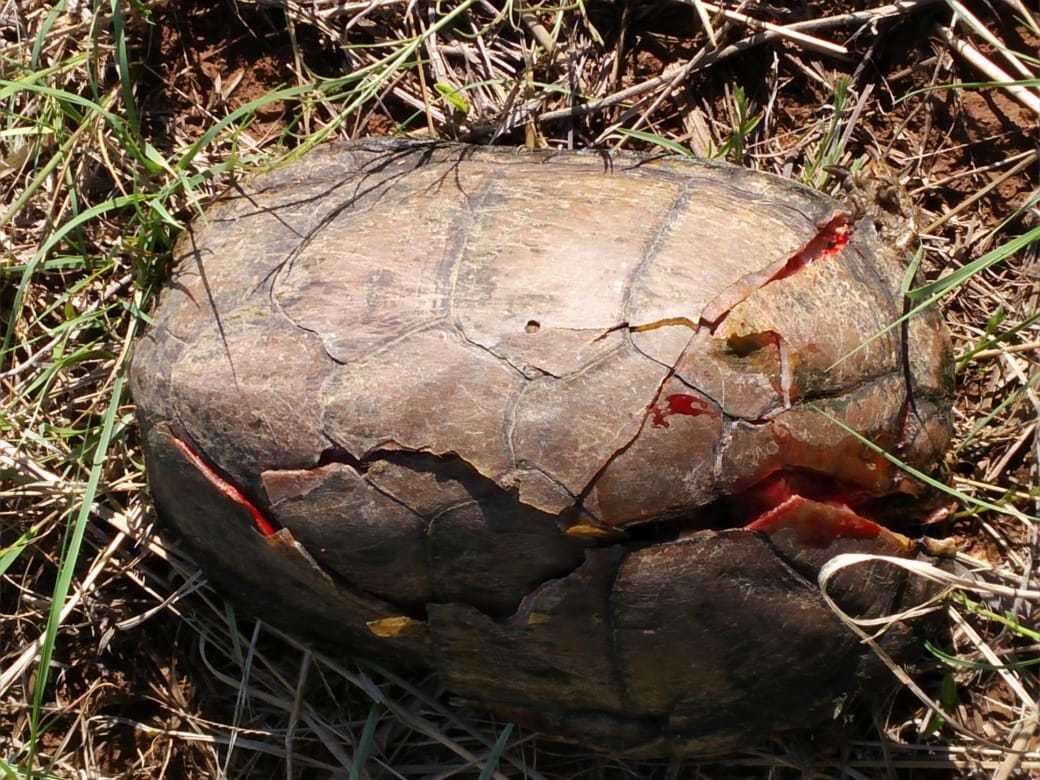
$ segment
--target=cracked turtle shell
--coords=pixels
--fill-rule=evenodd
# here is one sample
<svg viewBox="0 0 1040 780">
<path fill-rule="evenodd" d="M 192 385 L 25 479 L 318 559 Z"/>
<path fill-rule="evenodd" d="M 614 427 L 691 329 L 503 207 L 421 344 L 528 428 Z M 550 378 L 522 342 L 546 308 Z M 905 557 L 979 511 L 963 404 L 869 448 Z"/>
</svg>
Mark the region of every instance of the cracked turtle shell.
<svg viewBox="0 0 1040 780">
<path fill-rule="evenodd" d="M 880 677 L 871 655 L 828 609 L 815 582 L 820 565 L 842 551 L 915 556 L 914 544 L 884 525 L 882 507 L 914 486 L 864 438 L 922 469 L 933 466 L 949 436 L 950 359 L 942 324 L 930 313 L 885 331 L 903 312 L 901 256 L 832 200 L 789 181 L 719 163 L 596 153 L 533 153 L 428 143 L 367 142 L 329 146 L 232 188 L 184 233 L 152 326 L 136 348 L 131 375 L 154 500 L 162 520 L 191 546 L 213 581 L 252 613 L 276 625 L 381 661 L 433 667 L 456 694 L 554 735 L 642 755 L 725 752 L 832 715 L 836 701 Z M 841 572 L 834 584 L 842 608 L 858 615 L 885 613 L 914 596 L 896 569 L 878 564 Z M 896 625 L 883 638 L 889 652 L 905 657 L 919 642 L 908 627 Z"/>
</svg>

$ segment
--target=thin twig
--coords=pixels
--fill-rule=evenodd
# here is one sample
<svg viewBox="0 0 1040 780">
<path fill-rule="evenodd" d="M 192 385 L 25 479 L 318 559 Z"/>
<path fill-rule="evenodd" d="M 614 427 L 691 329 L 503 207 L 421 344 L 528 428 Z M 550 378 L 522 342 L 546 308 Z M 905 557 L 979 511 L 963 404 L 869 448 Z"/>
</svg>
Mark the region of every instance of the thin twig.
<svg viewBox="0 0 1040 780">
<path fill-rule="evenodd" d="M 752 17 L 708 2 L 703 2 L 705 7 L 729 19 L 740 23 L 752 30 L 767 31 L 773 33 L 778 37 L 789 40 L 806 48 L 827 54 L 848 55 L 848 49 L 844 46 L 800 32 L 792 26 L 779 25 Z"/>
<path fill-rule="evenodd" d="M 699 70 L 760 45 L 776 40 L 780 37 L 775 31 L 765 31 L 741 40 L 705 57 L 699 61 L 691 60 L 675 69 L 669 69 L 664 73 L 605 97 L 570 107 L 541 113 L 536 120 L 541 123 L 592 113 L 642 95 L 670 83 L 676 78 L 680 80 Z M 818 30 L 851 25 L 913 12 L 939 0 L 905 0 L 867 11 L 862 11 L 791 24 L 784 28 L 789 31 Z"/>
<path fill-rule="evenodd" d="M 1029 79 L 1035 78 L 1035 74 L 1030 71 L 1012 50 L 1005 46 L 973 13 L 957 0 L 947 0 L 948 4 L 955 10 L 954 23 L 962 19 L 973 31 L 981 37 L 1004 57 L 1024 78 Z"/>
<path fill-rule="evenodd" d="M 711 46 L 717 48 L 718 44 L 718 37 L 714 29 L 711 18 L 707 11 L 707 4 L 702 0 L 691 0 L 693 5 Z"/>
<path fill-rule="evenodd" d="M 921 231 L 922 234 L 930 234 L 954 216 L 962 212 L 985 196 L 991 191 L 1010 178 L 1034 163 L 1040 156 L 1040 151 L 1034 151 L 1027 156 L 1009 170 L 998 176 L 953 208 L 943 214 L 932 222 Z"/>
<path fill-rule="evenodd" d="M 58 621 L 59 625 L 63 624 L 84 599 L 90 595 L 98 578 L 106 568 L 109 561 L 119 549 L 126 538 L 123 534 L 116 534 L 106 548 L 98 555 L 74 592 L 69 596 L 61 610 Z M 25 672 L 31 665 L 39 659 L 40 651 L 46 639 L 46 632 L 43 632 L 34 640 L 23 647 L 14 660 L 0 675 L 0 695 L 4 694 Z"/>
<path fill-rule="evenodd" d="M 939 27 L 939 33 L 947 45 L 979 70 L 989 79 L 995 82 L 1001 82 L 1003 89 L 1040 117 L 1040 98 L 1035 93 L 1023 86 L 1013 83 L 1015 79 L 985 56 L 976 48 L 969 43 L 955 37 L 952 30 L 946 27 Z"/>
</svg>

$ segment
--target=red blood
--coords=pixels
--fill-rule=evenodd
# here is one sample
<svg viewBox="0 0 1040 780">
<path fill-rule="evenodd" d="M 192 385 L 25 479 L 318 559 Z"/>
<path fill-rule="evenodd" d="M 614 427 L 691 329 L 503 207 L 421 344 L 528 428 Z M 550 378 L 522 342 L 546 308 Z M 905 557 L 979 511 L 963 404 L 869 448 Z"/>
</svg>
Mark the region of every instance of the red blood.
<svg viewBox="0 0 1040 780">
<path fill-rule="evenodd" d="M 818 260 L 838 254 L 844 246 L 848 243 L 850 230 L 845 217 L 837 217 L 821 229 L 817 235 L 799 252 L 791 257 L 784 266 L 771 277 L 765 284 L 789 277 Z"/>
<path fill-rule="evenodd" d="M 181 439 L 173 438 L 174 442 L 184 455 L 207 479 L 213 485 L 230 500 L 243 508 L 250 514 L 257 529 L 264 536 L 270 536 L 275 534 L 276 530 L 255 505 L 236 487 L 222 477 L 195 452 L 193 448 Z"/>
<path fill-rule="evenodd" d="M 736 498 L 744 511 L 745 516 L 757 516 L 778 506 L 795 495 L 787 475 L 782 472 L 778 472 L 755 485 L 747 491 Z"/>
<path fill-rule="evenodd" d="M 699 325 L 706 327 L 711 333 L 715 333 L 734 307 L 748 298 L 755 290 L 766 286 L 771 283 L 791 276 L 817 261 L 837 255 L 848 242 L 852 231 L 848 215 L 838 215 L 818 230 L 817 234 L 798 252 L 790 257 L 775 273 L 767 277 L 765 270 L 745 277 L 714 304 L 706 308 Z"/>
<path fill-rule="evenodd" d="M 864 491 L 845 485 L 831 477 L 806 470 L 792 469 L 777 471 L 731 499 L 737 519 L 746 529 L 761 531 L 770 534 L 783 530 L 793 531 L 801 544 L 816 547 L 825 547 L 838 538 L 874 538 L 882 532 L 882 527 L 855 511 L 870 499 L 870 495 Z"/>
<path fill-rule="evenodd" d="M 834 506 L 811 500 L 799 495 L 792 495 L 776 507 L 766 512 L 744 527 L 749 530 L 760 531 L 770 534 L 783 530 L 793 530 L 801 544 L 812 547 L 823 548 L 829 546 L 834 540 L 842 538 L 876 538 L 883 530 L 878 524 L 857 514 L 847 507 Z"/>
<path fill-rule="evenodd" d="M 652 424 L 656 427 L 671 427 L 666 418 L 675 414 L 690 416 L 696 416 L 713 413 L 711 406 L 703 399 L 697 396 L 686 394 L 671 394 L 665 400 L 664 405 L 652 404 L 648 408 L 652 416 Z"/>
<path fill-rule="evenodd" d="M 785 470 L 775 472 L 741 493 L 732 497 L 732 503 L 739 517 L 746 522 L 755 519 L 775 508 L 793 496 L 800 496 L 831 507 L 853 511 L 871 498 L 869 493 L 843 484 L 832 477 L 807 470 Z"/>
<path fill-rule="evenodd" d="M 848 244 L 850 236 L 850 229 L 848 225 L 843 224 L 835 229 L 832 242 L 822 251 L 821 256 L 825 257 L 836 255 Z"/>
</svg>

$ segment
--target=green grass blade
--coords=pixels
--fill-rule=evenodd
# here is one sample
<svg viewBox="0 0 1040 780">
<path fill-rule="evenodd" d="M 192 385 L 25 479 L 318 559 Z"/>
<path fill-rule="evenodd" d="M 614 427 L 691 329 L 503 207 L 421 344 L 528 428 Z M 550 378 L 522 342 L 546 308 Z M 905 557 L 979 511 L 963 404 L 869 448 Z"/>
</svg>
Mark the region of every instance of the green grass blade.
<svg viewBox="0 0 1040 780">
<path fill-rule="evenodd" d="M 958 82 L 926 87 L 911 91 L 896 100 L 896 105 L 920 94 L 943 90 L 953 90 L 962 89 L 969 90 L 999 88 L 1005 88 L 1009 86 L 1018 86 L 1026 88 L 1034 88 L 1040 86 L 1040 78 L 1029 78 L 1017 80 L 995 81 Z"/>
<path fill-rule="evenodd" d="M 62 146 L 57 153 L 53 154 L 47 162 L 28 185 L 12 203 L 8 209 L 0 218 L 0 228 L 6 226 L 12 217 L 18 214 L 35 193 L 41 184 L 46 180 L 72 147 L 77 138 L 74 133 Z"/>
<path fill-rule="evenodd" d="M 95 498 L 112 435 L 117 410 L 122 400 L 124 380 L 121 373 L 115 380 L 110 401 L 103 420 L 100 436 L 95 446 L 90 474 L 77 515 L 58 567 L 58 574 L 53 594 L 38 665 L 32 703 L 27 765 L 32 767 L 40 736 L 40 719 L 62 611 L 66 601 L 92 506 Z"/>
<path fill-rule="evenodd" d="M 513 724 L 507 724 L 498 737 L 486 759 L 478 780 L 491 780 L 499 765 L 513 730 Z"/>
<path fill-rule="evenodd" d="M 954 449 L 954 453 L 958 454 L 982 432 L 986 429 L 991 421 L 1007 408 L 1011 406 L 1030 390 L 1040 382 L 1040 373 L 1034 373 L 1028 380 L 1025 386 L 1018 388 L 978 421 L 971 431 Z"/>
<path fill-rule="evenodd" d="M 437 82 L 433 85 L 435 90 L 444 100 L 448 104 L 464 116 L 469 114 L 470 109 L 470 105 L 462 89 L 448 82 Z"/>
<path fill-rule="evenodd" d="M 74 218 L 64 223 L 48 237 L 46 241 L 35 251 L 33 256 L 27 264 L 23 272 L 11 306 L 9 323 L 0 352 L 0 357 L 8 354 L 13 340 L 15 325 L 20 318 L 22 302 L 30 280 L 37 266 L 50 250 L 72 230 L 102 214 L 147 200 L 149 196 L 145 194 L 134 194 L 114 198 L 83 211 Z"/>
<path fill-rule="evenodd" d="M 457 18 L 465 13 L 475 4 L 476 0 L 464 0 L 460 4 L 428 27 L 423 34 L 406 43 L 396 55 L 391 55 L 372 65 L 369 72 L 356 88 L 354 98 L 340 110 L 339 114 L 318 131 L 312 134 L 296 149 L 288 156 L 296 158 L 315 146 L 334 132 L 358 109 L 375 96 L 379 91 L 408 61 L 429 36 L 452 24 Z"/>
<path fill-rule="evenodd" d="M 112 29 L 115 46 L 115 53 L 116 69 L 119 76 L 123 103 L 129 125 L 135 137 L 140 137 L 140 126 L 133 91 L 133 82 L 127 50 L 122 0 L 111 0 L 112 14 Z"/>
<path fill-rule="evenodd" d="M 284 100 L 290 100 L 318 89 L 319 85 L 315 83 L 309 83 L 304 85 L 272 91 L 244 104 L 208 128 L 187 150 L 175 166 L 178 171 L 184 171 L 202 149 L 209 145 L 220 133 L 240 119 L 252 115 L 259 109 L 273 102 Z"/>
<path fill-rule="evenodd" d="M 960 492 L 903 462 L 846 424 L 841 420 L 815 404 L 809 404 L 809 407 L 843 429 L 873 451 L 880 455 L 903 471 L 929 486 L 956 499 L 961 502 L 976 508 L 1014 516 L 1026 521 L 1039 522 L 1040 518 L 1026 515 L 1013 507 L 998 505 Z"/>
<path fill-rule="evenodd" d="M 820 142 L 817 154 L 813 155 L 810 163 L 802 173 L 802 182 L 810 186 L 823 187 L 826 183 L 828 174 L 824 173 L 823 177 L 818 179 L 819 174 L 826 166 L 834 164 L 840 159 L 845 150 L 841 147 L 839 131 L 847 103 L 849 82 L 848 78 L 842 77 L 837 80 L 834 86 L 832 115 L 826 131 Z"/>
<path fill-rule="evenodd" d="M 993 671 L 1019 669 L 1040 665 L 1040 657 L 1035 657 L 1023 660 L 1017 660 L 1007 661 L 999 666 L 983 661 L 972 661 L 946 652 L 926 640 L 925 647 L 929 652 L 944 663 L 955 668 L 977 671 Z"/>
<path fill-rule="evenodd" d="M 968 611 L 1003 625 L 1012 632 L 1021 636 L 1033 642 L 1040 642 L 1040 631 L 1022 625 L 1015 616 L 995 612 L 981 605 L 978 601 L 969 598 L 961 592 L 961 599 L 964 606 Z"/>
<path fill-rule="evenodd" d="M 925 253 L 924 245 L 919 243 L 908 265 L 901 281 L 900 289 L 902 296 L 907 296 L 912 286 Z"/>
<path fill-rule="evenodd" d="M 1001 333 L 996 333 L 989 332 L 983 337 L 973 347 L 958 358 L 957 370 L 958 374 L 970 363 L 974 360 L 976 355 L 984 350 L 993 348 L 1000 343 L 1005 343 L 1012 337 L 1030 327 L 1040 319 L 1040 312 L 1030 316 L 1016 325 Z"/>
<path fill-rule="evenodd" d="M 89 129 L 91 123 L 84 121 L 63 142 L 59 148 L 41 168 L 30 182 L 12 202 L 0 218 L 0 228 L 6 226 L 13 217 L 22 211 L 25 205 L 47 180 L 62 161 L 69 158 L 81 139 L 81 135 Z M 118 126 L 121 121 L 118 117 L 109 113 L 104 107 L 99 107 L 103 117 L 111 118 Z M 6 82 L 0 79 L 0 84 L 12 84 L 25 82 Z M 57 94 L 64 95 L 71 94 L 58 90 Z M 96 105 L 87 100 L 89 105 Z M 129 151 L 132 144 L 128 144 Z"/>
<path fill-rule="evenodd" d="M 59 0 L 50 11 L 45 18 L 38 31 L 34 41 L 30 61 L 30 71 L 37 71 L 39 64 L 40 54 L 54 24 L 57 20 L 65 11 L 67 0 Z"/>
<path fill-rule="evenodd" d="M 67 780 L 67 779 L 51 773 L 38 771 L 34 772 L 24 769 L 20 766 L 8 762 L 0 757 L 0 780 L 21 780 L 21 778 L 32 778 L 32 780 Z"/>
<path fill-rule="evenodd" d="M 0 78 L 0 99 L 4 99 L 19 92 L 28 91 L 56 99 L 62 104 L 71 104 L 86 109 L 88 113 L 97 113 L 115 126 L 120 126 L 124 123 L 121 118 L 110 112 L 97 103 L 80 95 L 57 88 L 36 84 L 29 80 L 11 81 Z"/>
<path fill-rule="evenodd" d="M 643 131 L 624 128 L 618 128 L 617 132 L 622 135 L 637 140 L 660 147 L 678 155 L 689 158 L 694 157 L 693 151 L 682 144 L 678 142 L 653 133 Z"/>
<path fill-rule="evenodd" d="M 981 257 L 962 267 L 947 276 L 933 282 L 910 291 L 909 296 L 913 299 L 942 294 L 949 290 L 962 284 L 976 274 L 1006 259 L 1026 247 L 1040 239 L 1040 225 L 1027 232 L 1015 237 L 988 252 Z"/>
<path fill-rule="evenodd" d="M 360 780 L 362 771 L 374 746 L 375 732 L 383 707 L 378 703 L 373 703 L 370 710 L 350 768 L 349 780 Z"/>
<path fill-rule="evenodd" d="M 833 362 L 826 370 L 830 371 L 848 359 L 869 346 L 874 342 L 899 326 L 904 322 L 935 303 L 941 298 L 943 294 L 936 294 L 913 307 L 903 315 L 887 325 L 866 339 L 857 346 Z"/>
<path fill-rule="evenodd" d="M 2 576 L 29 544 L 31 544 L 35 537 L 35 529 L 32 529 L 22 534 L 14 543 L 0 551 L 0 576 Z"/>
<path fill-rule="evenodd" d="M 912 291 L 908 295 L 913 299 L 924 299 L 904 314 L 875 333 L 830 365 L 827 370 L 831 370 L 862 350 L 913 316 L 935 303 L 948 292 L 964 283 L 974 275 L 1007 258 L 1032 243 L 1040 239 L 1040 225 L 1026 233 L 1016 237 L 987 253 L 982 257 L 946 277 Z"/>
</svg>

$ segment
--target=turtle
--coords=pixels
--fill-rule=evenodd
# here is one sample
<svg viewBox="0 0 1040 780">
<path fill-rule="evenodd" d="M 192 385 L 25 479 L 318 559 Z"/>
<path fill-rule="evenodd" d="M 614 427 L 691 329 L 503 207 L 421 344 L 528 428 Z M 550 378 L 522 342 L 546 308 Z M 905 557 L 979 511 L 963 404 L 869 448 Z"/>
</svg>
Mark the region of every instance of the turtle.
<svg viewBox="0 0 1040 780">
<path fill-rule="evenodd" d="M 458 698 L 558 738 L 633 756 L 719 755 L 828 720 L 847 697 L 882 686 L 887 673 L 823 598 L 816 576 L 840 552 L 928 557 L 910 534 L 919 488 L 898 463 L 927 472 L 938 464 L 950 437 L 953 384 L 949 340 L 939 315 L 927 310 L 904 320 L 904 253 L 842 204 L 793 181 L 729 164 L 654 154 L 519 150 L 427 141 L 365 139 L 329 144 L 232 185 L 178 240 L 172 273 L 133 356 L 130 376 L 152 495 L 163 526 L 189 546 L 213 583 L 251 614 L 326 648 L 400 667 L 432 669 Z M 868 618 L 899 609 L 923 593 L 898 568 L 877 563 L 840 572 L 830 588 L 842 611 Z M 920 626 L 897 623 L 879 641 L 897 659 L 911 658 L 920 646 Z"/>
</svg>

